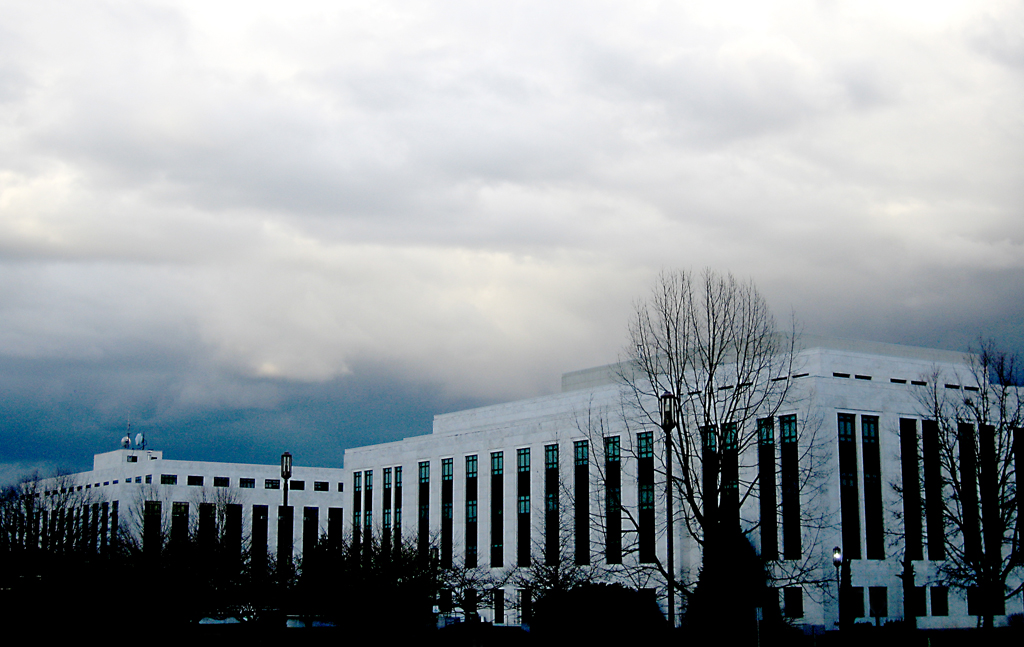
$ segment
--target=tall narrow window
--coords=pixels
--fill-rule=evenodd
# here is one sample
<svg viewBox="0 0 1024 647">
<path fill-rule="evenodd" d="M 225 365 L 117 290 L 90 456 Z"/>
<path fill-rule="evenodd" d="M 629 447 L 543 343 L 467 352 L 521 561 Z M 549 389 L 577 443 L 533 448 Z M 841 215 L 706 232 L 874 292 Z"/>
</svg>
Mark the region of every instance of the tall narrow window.
<svg viewBox="0 0 1024 647">
<path fill-rule="evenodd" d="M 621 497 L 621 480 L 620 443 L 618 435 L 605 438 L 605 461 L 606 483 L 605 493 L 606 539 L 606 550 L 605 561 L 609 564 L 622 564 Z"/>
<path fill-rule="evenodd" d="M 945 559 L 945 538 L 943 512 L 943 491 L 940 462 L 940 452 L 937 421 L 925 419 L 922 423 L 922 446 L 925 499 L 925 509 L 928 555 L 928 560 L 939 561 Z"/>
<path fill-rule="evenodd" d="M 802 555 L 801 538 L 799 460 L 797 419 L 796 415 L 785 415 L 779 417 L 780 437 L 780 472 L 782 487 L 783 558 L 787 560 L 800 559 Z"/>
<path fill-rule="evenodd" d="M 440 555 L 441 567 L 450 568 L 452 564 L 453 538 L 453 458 L 443 458 L 441 462 L 441 547 Z"/>
<path fill-rule="evenodd" d="M 503 502 L 504 498 L 503 485 L 503 452 L 491 452 L 491 513 L 490 517 L 491 553 L 491 567 L 499 567 L 503 566 L 503 535 L 504 531 L 503 520 Z"/>
<path fill-rule="evenodd" d="M 421 461 L 418 463 L 419 477 L 419 483 L 418 502 L 419 506 L 418 525 L 418 548 L 421 556 L 426 557 L 429 546 L 429 524 L 430 508 L 429 499 L 430 465 L 429 461 Z"/>
<path fill-rule="evenodd" d="M 530 561 L 530 465 L 530 448 L 522 448 L 517 450 L 517 560 L 519 566 L 530 566 Z"/>
<path fill-rule="evenodd" d="M 402 510 L 403 492 L 402 481 L 403 469 L 401 465 L 394 467 L 394 499 L 393 503 L 394 511 L 394 542 L 396 547 L 400 546 L 402 538 Z"/>
<path fill-rule="evenodd" d="M 544 528 L 545 538 L 545 565 L 556 565 L 559 561 L 559 502 L 558 498 L 559 480 L 559 453 L 557 444 L 549 444 L 544 447 L 545 462 L 544 481 L 545 493 Z"/>
<path fill-rule="evenodd" d="M 701 467 L 702 471 L 702 496 L 705 536 L 717 530 L 719 526 L 718 503 L 718 479 L 720 467 L 716 428 L 712 426 L 705 426 L 700 428 L 702 451 Z"/>
<path fill-rule="evenodd" d="M 961 489 L 960 496 L 963 513 L 963 533 L 965 558 L 969 563 L 981 559 L 981 550 L 980 523 L 977 488 L 977 454 L 974 425 L 969 423 L 958 423 L 957 436 L 959 448 Z"/>
<path fill-rule="evenodd" d="M 391 532 L 392 524 L 392 496 L 393 490 L 392 467 L 382 469 L 382 506 L 383 510 L 381 547 L 385 555 L 389 555 L 392 538 Z"/>
<path fill-rule="evenodd" d="M 362 518 L 362 471 L 356 471 L 353 475 L 353 510 L 352 533 L 352 544 L 351 549 L 356 553 L 360 552 L 361 548 Z"/>
<path fill-rule="evenodd" d="M 774 421 L 772 417 L 757 420 L 758 430 L 758 467 L 761 555 L 764 560 L 778 560 L 778 540 L 776 498 L 776 463 L 774 433 Z"/>
<path fill-rule="evenodd" d="M 574 556 L 576 565 L 590 565 L 590 531 L 589 508 L 590 497 L 589 484 L 589 445 L 587 440 L 574 441 Z"/>
<path fill-rule="evenodd" d="M 739 532 L 739 484 L 737 427 L 735 423 L 724 423 L 721 428 L 722 441 L 721 458 L 722 503 L 721 518 L 722 527 L 733 532 Z"/>
<path fill-rule="evenodd" d="M 364 532 L 363 540 L 367 557 L 371 556 L 372 520 L 372 502 L 373 480 L 373 473 L 371 469 L 364 471 L 364 518 L 363 522 Z"/>
<path fill-rule="evenodd" d="M 863 456 L 866 552 L 868 559 L 885 559 L 881 476 L 880 472 L 879 421 L 878 416 L 862 415 L 861 421 Z"/>
<path fill-rule="evenodd" d="M 478 561 L 478 459 L 477 455 L 466 456 L 466 546 L 465 567 L 470 568 L 476 568 Z"/>
<path fill-rule="evenodd" d="M 901 455 L 902 494 L 903 504 L 903 519 L 905 539 L 905 555 L 908 560 L 923 560 L 922 526 L 918 456 L 917 420 L 901 418 L 899 422 Z"/>
<path fill-rule="evenodd" d="M 654 456 L 653 432 L 639 432 L 637 436 L 638 446 L 638 501 L 639 505 L 638 516 L 639 562 L 644 563 L 652 563 L 656 561 L 655 548 Z"/>
<path fill-rule="evenodd" d="M 847 559 L 861 559 L 860 532 L 860 508 L 857 472 L 857 447 L 855 439 L 855 415 L 840 413 L 838 417 L 838 442 L 840 478 L 840 497 L 843 549 Z"/>
</svg>

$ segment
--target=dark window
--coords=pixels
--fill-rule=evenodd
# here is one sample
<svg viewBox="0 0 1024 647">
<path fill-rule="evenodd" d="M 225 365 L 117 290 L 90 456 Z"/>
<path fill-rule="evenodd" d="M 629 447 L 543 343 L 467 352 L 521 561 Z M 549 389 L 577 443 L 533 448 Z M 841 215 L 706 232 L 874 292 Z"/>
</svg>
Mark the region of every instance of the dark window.
<svg viewBox="0 0 1024 647">
<path fill-rule="evenodd" d="M 466 505 L 466 519 L 467 523 L 476 524 L 478 521 L 478 502 L 475 498 L 471 500 L 467 500 Z"/>
<path fill-rule="evenodd" d="M 229 477 L 220 477 L 214 476 L 213 483 L 214 487 L 230 487 L 230 481 Z"/>
<path fill-rule="evenodd" d="M 303 480 L 290 480 L 289 483 L 289 489 L 295 491 L 304 491 L 305 487 L 305 484 Z"/>
<path fill-rule="evenodd" d="M 275 490 L 280 489 L 280 479 L 265 479 L 265 483 L 264 488 L 265 489 Z"/>
<path fill-rule="evenodd" d="M 429 545 L 429 522 L 430 510 L 429 495 L 430 465 L 429 461 L 420 461 L 418 464 L 419 486 L 418 499 L 419 508 L 418 529 L 418 545 L 421 556 L 426 556 Z"/>
<path fill-rule="evenodd" d="M 550 566 L 559 563 L 559 473 L 558 469 L 559 459 L 559 449 L 557 444 L 550 444 L 545 446 L 544 451 L 545 460 L 544 487 L 545 504 L 544 508 L 545 538 L 545 564 Z"/>
<path fill-rule="evenodd" d="M 329 482 L 323 481 L 314 481 L 314 491 L 321 492 L 325 492 L 329 491 Z"/>
<path fill-rule="evenodd" d="M 466 504 L 466 513 L 465 536 L 466 547 L 465 566 L 469 568 L 475 568 L 478 562 L 478 455 L 471 455 L 465 457 L 466 471 L 466 484 L 465 488 Z"/>
<path fill-rule="evenodd" d="M 888 617 L 887 587 L 869 587 L 869 607 L 871 617 Z"/>
<path fill-rule="evenodd" d="M 558 445 L 556 444 L 545 445 L 545 469 L 549 470 L 558 468 Z"/>
<path fill-rule="evenodd" d="M 840 413 L 838 417 L 838 431 L 841 521 L 842 525 L 843 548 L 846 558 L 861 559 L 860 536 L 860 507 L 857 468 L 857 448 L 855 440 L 855 415 Z"/>
<path fill-rule="evenodd" d="M 638 536 L 639 562 L 644 563 L 652 563 L 656 561 L 655 548 L 655 519 L 654 486 L 653 432 L 640 432 L 637 437 L 638 441 L 638 501 L 639 505 L 638 516 Z"/>
<path fill-rule="evenodd" d="M 204 476 L 190 475 L 187 478 L 187 485 L 192 486 L 203 486 L 204 482 Z"/>
<path fill-rule="evenodd" d="M 425 484 L 429 484 L 430 473 L 429 469 L 430 465 L 429 461 L 420 461 L 418 465 L 419 471 L 419 482 L 421 485 Z"/>
<path fill-rule="evenodd" d="M 761 558 L 768 560 L 774 560 L 778 558 L 778 541 L 776 499 L 776 461 L 774 439 L 774 421 L 771 417 L 757 420 L 758 432 L 758 467 L 759 501 L 761 529 L 760 533 L 761 545 Z"/>
<path fill-rule="evenodd" d="M 978 469 L 977 460 L 977 449 L 974 425 L 969 423 L 959 423 L 957 430 L 957 439 L 959 447 L 961 488 L 960 489 L 960 503 L 962 507 L 964 552 L 965 559 L 969 562 L 980 559 L 981 553 L 981 533 L 977 484 Z"/>
<path fill-rule="evenodd" d="M 620 441 L 618 436 L 605 437 L 605 468 L 606 484 L 605 493 L 606 539 L 605 561 L 609 564 L 622 564 L 621 495 L 621 476 Z"/>
<path fill-rule="evenodd" d="M 940 463 L 940 453 L 937 422 L 933 420 L 923 420 L 922 425 L 922 446 L 927 544 L 929 560 L 938 561 L 945 560 L 943 507 L 942 494 L 942 481 Z"/>
<path fill-rule="evenodd" d="M 442 481 L 451 481 L 453 478 L 453 458 L 446 458 L 441 460 L 441 475 Z"/>
<path fill-rule="evenodd" d="M 442 458 L 441 464 L 441 567 L 450 568 L 452 564 L 453 540 L 453 458 Z"/>
<path fill-rule="evenodd" d="M 531 545 L 530 532 L 531 523 L 530 516 L 530 496 L 531 492 L 530 473 L 530 448 L 522 448 L 517 450 L 517 560 L 519 566 L 529 566 Z"/>
<path fill-rule="evenodd" d="M 800 513 L 799 457 L 797 419 L 796 415 L 779 416 L 780 440 L 780 471 L 782 490 L 782 527 L 784 560 L 800 559 L 802 555 Z"/>
<path fill-rule="evenodd" d="M 126 457 L 126 461 L 129 463 L 135 463 L 138 461 L 138 457 L 133 455 Z"/>
<path fill-rule="evenodd" d="M 152 482 L 152 476 L 151 474 L 145 476 L 145 483 L 147 484 L 151 484 Z M 81 489 L 80 486 L 79 489 Z"/>
<path fill-rule="evenodd" d="M 504 530 L 503 521 L 503 452 L 491 452 L 491 507 L 490 524 L 491 552 L 491 567 L 502 567 L 503 559 L 503 534 Z"/>
<path fill-rule="evenodd" d="M 926 588 L 915 586 L 905 590 L 907 610 L 914 616 L 920 617 L 927 615 L 926 604 Z"/>
<path fill-rule="evenodd" d="M 589 500 L 590 496 L 589 485 L 589 448 L 588 441 L 574 441 L 574 535 L 575 551 L 574 560 L 577 565 L 590 565 L 590 539 Z"/>
<path fill-rule="evenodd" d="M 160 479 L 160 485 L 177 485 L 177 475 L 169 474 L 161 474 Z"/>
<path fill-rule="evenodd" d="M 503 475 L 503 452 L 491 452 L 491 472 L 492 476 L 497 475 Z"/>
<path fill-rule="evenodd" d="M 878 416 L 861 415 L 863 456 L 866 553 L 868 559 L 885 559 L 881 476 L 880 471 L 879 422 Z"/>
<path fill-rule="evenodd" d="M 478 478 L 478 458 L 476 455 L 466 456 L 466 478 Z"/>
<path fill-rule="evenodd" d="M 899 423 L 900 435 L 903 512 L 905 536 L 906 558 L 913 560 L 923 560 L 921 501 L 918 458 L 917 420 L 911 419 L 900 419 Z M 923 589 L 920 589 L 921 600 L 923 605 Z M 923 609 L 916 615 L 924 615 Z"/>
<path fill-rule="evenodd" d="M 530 511 L 530 498 L 529 494 L 522 494 L 518 496 L 517 512 L 521 515 L 528 515 Z"/>
<path fill-rule="evenodd" d="M 255 478 L 239 478 L 239 487 L 243 489 L 255 489 Z"/>
<path fill-rule="evenodd" d="M 863 587 L 848 587 L 847 592 L 842 601 L 843 607 L 849 611 L 850 617 L 854 618 L 865 617 L 864 595 L 864 591 Z"/>
<path fill-rule="evenodd" d="M 784 612 L 786 617 L 791 618 L 802 618 L 804 614 L 803 609 L 803 592 L 801 587 L 788 587 L 784 589 Z"/>
<path fill-rule="evenodd" d="M 949 616 L 948 599 L 948 588 L 941 586 L 931 587 L 931 616 Z"/>
</svg>

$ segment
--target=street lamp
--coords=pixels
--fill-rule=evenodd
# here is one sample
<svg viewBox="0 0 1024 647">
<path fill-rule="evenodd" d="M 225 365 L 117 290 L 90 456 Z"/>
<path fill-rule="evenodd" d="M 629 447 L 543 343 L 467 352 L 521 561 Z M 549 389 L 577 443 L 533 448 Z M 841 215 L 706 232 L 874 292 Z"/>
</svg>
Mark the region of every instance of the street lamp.
<svg viewBox="0 0 1024 647">
<path fill-rule="evenodd" d="M 833 548 L 833 554 L 832 558 L 833 564 L 836 570 L 837 590 L 837 614 L 839 617 L 838 626 L 842 629 L 841 618 L 841 577 L 840 573 L 843 560 L 843 556 L 841 547 L 837 546 Z"/>
<path fill-rule="evenodd" d="M 284 482 L 284 506 L 288 506 L 288 481 L 291 477 L 292 473 L 292 455 L 288 452 L 284 452 L 281 457 L 281 476 Z"/>
<path fill-rule="evenodd" d="M 661 427 L 665 435 L 666 467 L 666 494 L 667 526 L 668 530 L 667 539 L 668 597 L 668 606 L 670 627 L 675 628 L 674 585 L 674 534 L 672 492 L 672 466 L 673 462 L 671 433 L 677 424 L 678 410 L 678 399 L 672 392 L 666 391 L 659 397 L 659 408 L 661 416 Z"/>
</svg>

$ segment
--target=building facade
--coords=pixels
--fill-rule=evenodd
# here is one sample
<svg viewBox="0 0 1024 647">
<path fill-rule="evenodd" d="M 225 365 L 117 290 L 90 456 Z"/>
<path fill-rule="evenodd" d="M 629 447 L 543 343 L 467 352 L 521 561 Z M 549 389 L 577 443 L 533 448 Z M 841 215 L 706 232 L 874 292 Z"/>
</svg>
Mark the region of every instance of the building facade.
<svg viewBox="0 0 1024 647">
<path fill-rule="evenodd" d="M 558 394 L 435 416 L 433 434 L 345 451 L 345 472 L 350 491 L 345 531 L 373 541 L 404 541 L 433 546 L 442 565 L 491 575 L 491 591 L 480 591 L 478 612 L 485 620 L 518 624 L 528 612 L 528 591 L 524 589 L 530 570 L 565 563 L 595 569 L 598 578 L 650 590 L 667 607 L 665 580 L 655 565 L 668 563 L 663 429 L 630 413 L 629 397 L 619 377 L 622 367 L 608 366 L 565 374 Z M 927 405 L 929 393 L 966 403 L 985 389 L 971 378 L 972 358 L 962 353 L 803 336 L 791 374 L 786 399 L 771 415 L 756 420 L 758 442 L 739 451 L 735 478 L 753 495 L 737 502 L 738 520 L 755 551 L 772 566 L 783 614 L 810 630 L 834 629 L 839 620 L 837 572 L 833 565 L 833 547 L 840 547 L 850 569 L 843 595 L 844 613 L 858 622 L 902 620 L 909 609 L 921 629 L 975 626 L 977 609 L 970 609 L 964 589 L 951 586 L 940 568 L 945 559 L 941 499 L 952 495 L 940 485 L 934 449 L 937 423 Z M 701 564 L 701 549 L 681 520 L 684 513 L 678 497 L 672 509 L 676 580 L 694 583 Z M 1022 609 L 1019 595 L 995 612 L 997 625 Z M 1019 570 L 1007 583 L 1019 587 Z"/>
</svg>

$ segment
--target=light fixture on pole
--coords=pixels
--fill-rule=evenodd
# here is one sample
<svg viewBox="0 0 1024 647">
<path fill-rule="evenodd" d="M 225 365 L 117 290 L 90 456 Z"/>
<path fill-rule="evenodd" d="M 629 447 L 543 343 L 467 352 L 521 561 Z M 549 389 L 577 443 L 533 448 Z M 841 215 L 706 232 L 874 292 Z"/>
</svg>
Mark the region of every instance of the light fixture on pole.
<svg viewBox="0 0 1024 647">
<path fill-rule="evenodd" d="M 668 608 L 670 627 L 675 629 L 674 560 L 674 533 L 672 491 L 672 467 L 673 463 L 672 440 L 672 431 L 677 426 L 679 400 L 672 392 L 666 391 L 659 397 L 659 408 L 661 416 L 661 427 L 665 435 L 666 492 L 667 542 L 668 598 Z"/>
<path fill-rule="evenodd" d="M 836 570 L 837 592 L 837 614 L 840 618 L 839 627 L 842 628 L 841 619 L 841 568 L 843 560 L 843 555 L 841 547 L 836 546 L 833 550 L 832 560 Z"/>
<path fill-rule="evenodd" d="M 292 473 L 292 455 L 288 452 L 284 452 L 281 457 L 281 476 L 284 482 L 284 506 L 288 506 L 288 481 L 291 477 Z"/>
</svg>

